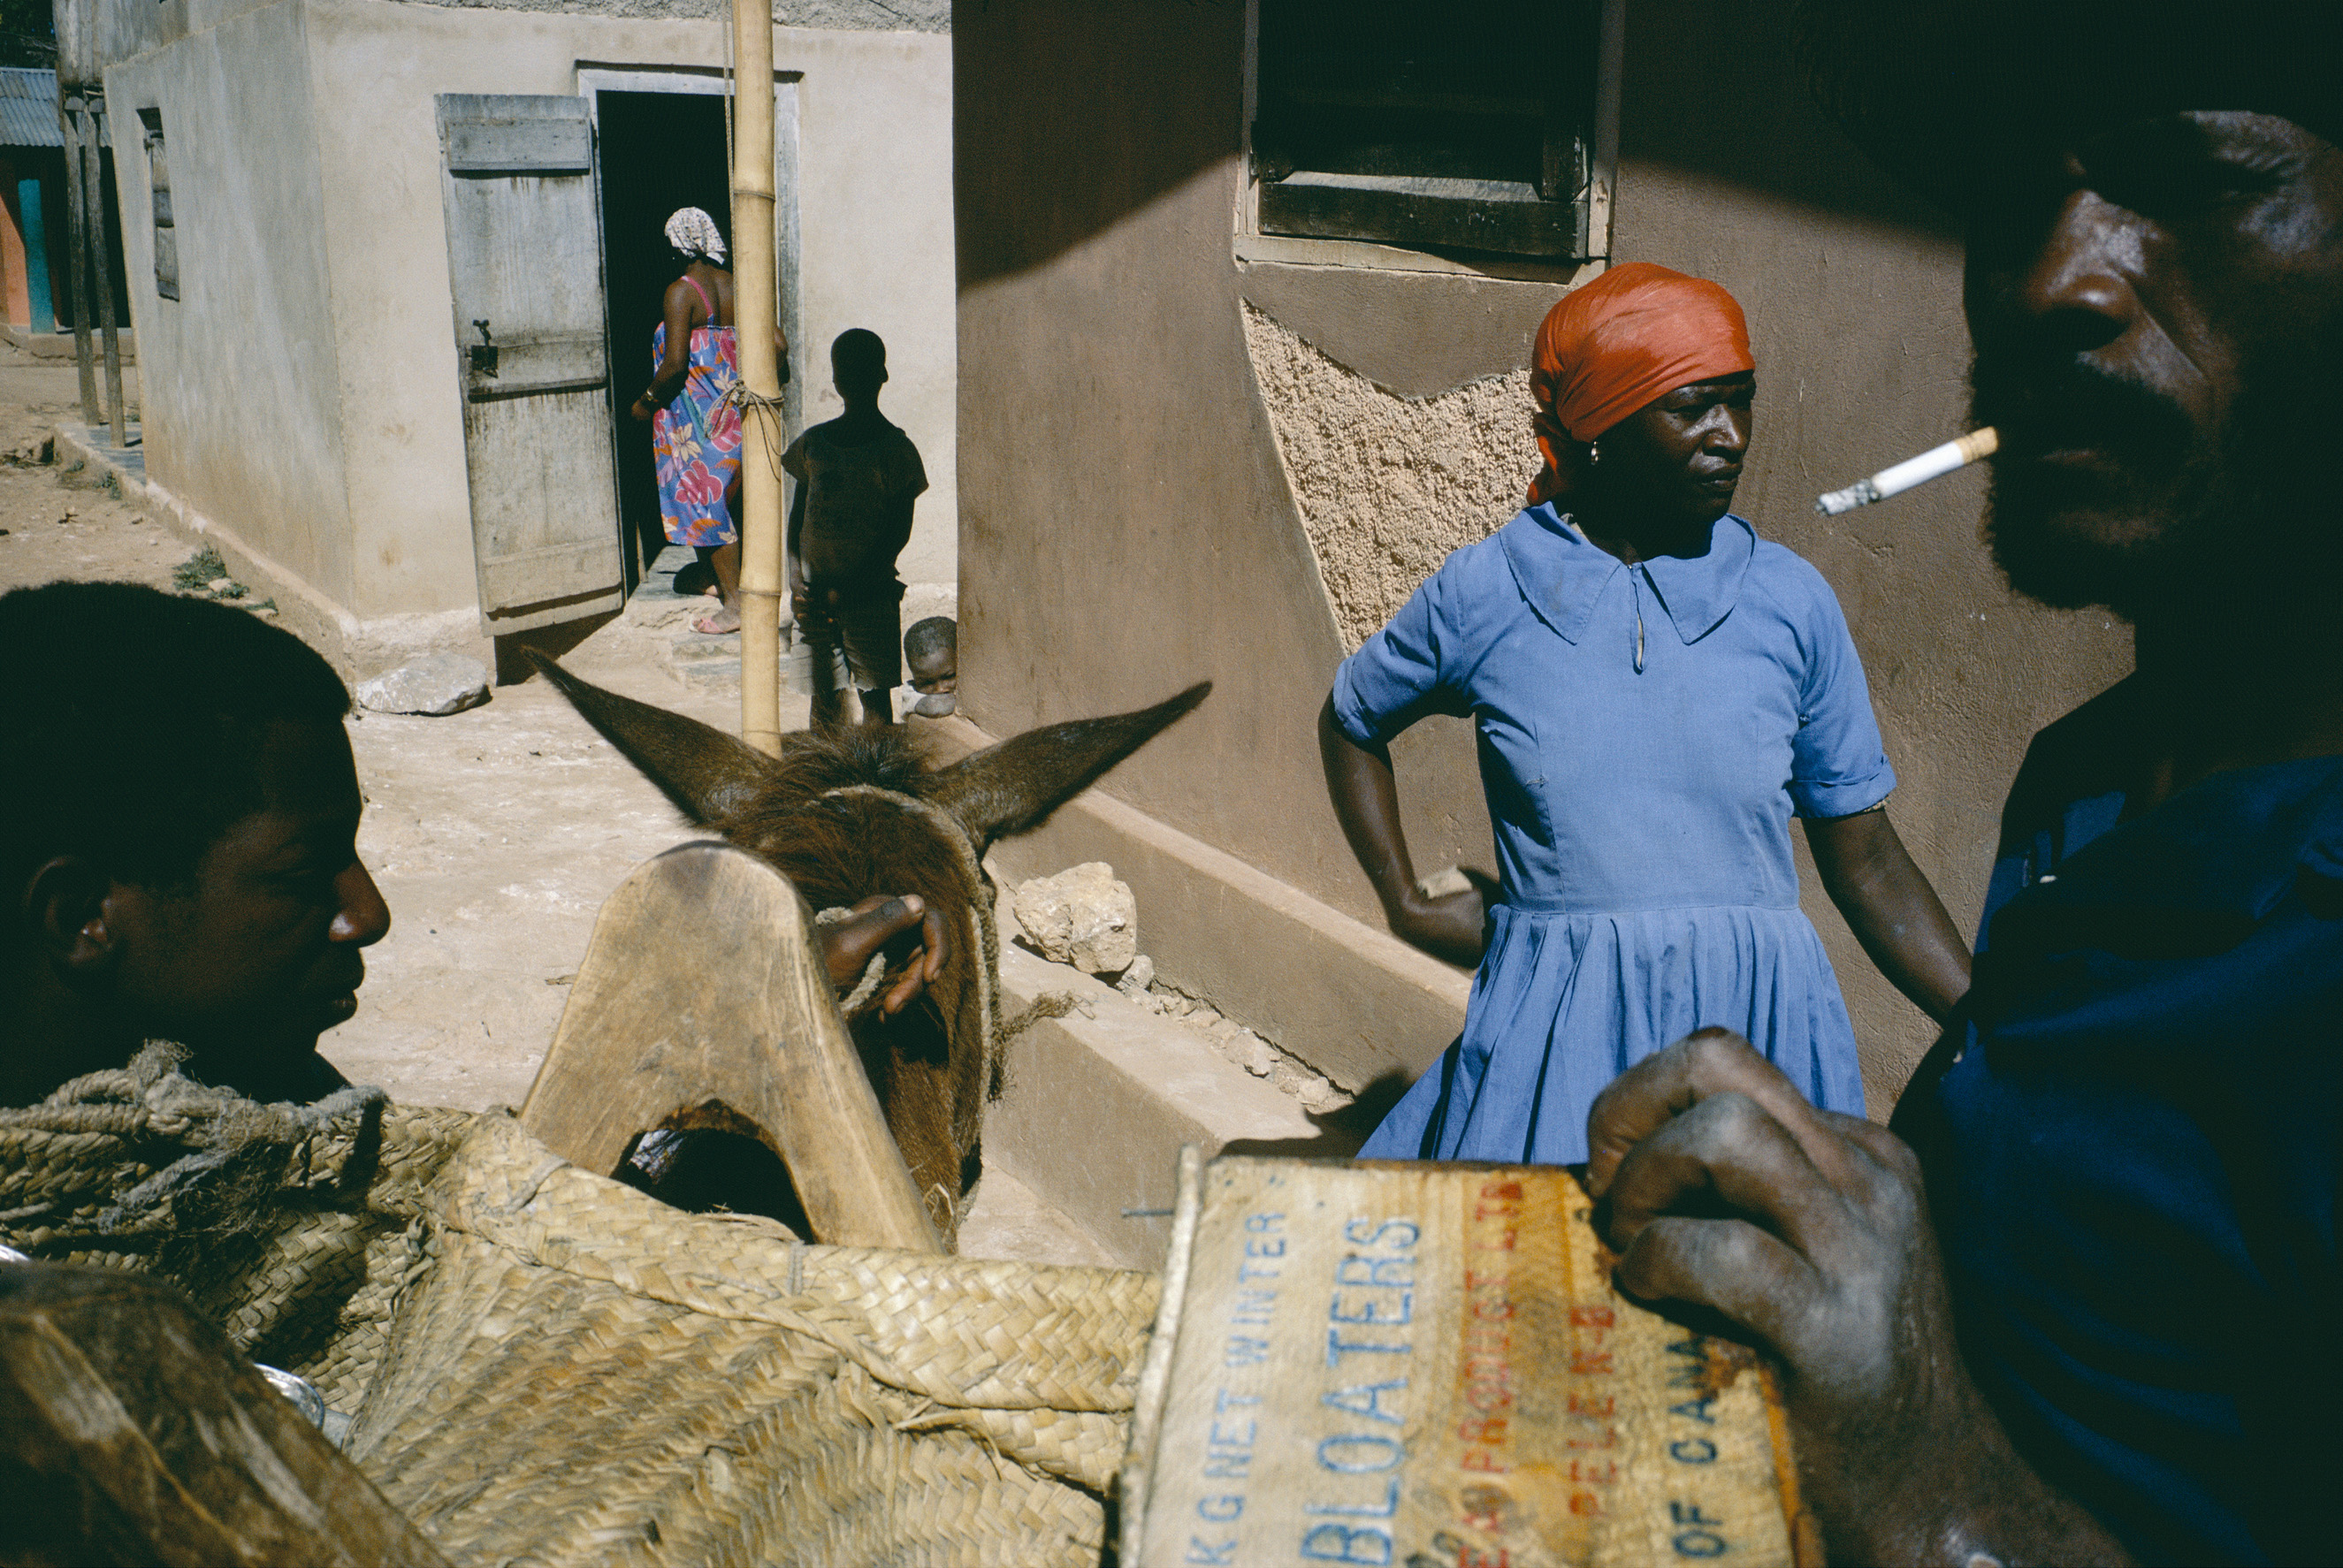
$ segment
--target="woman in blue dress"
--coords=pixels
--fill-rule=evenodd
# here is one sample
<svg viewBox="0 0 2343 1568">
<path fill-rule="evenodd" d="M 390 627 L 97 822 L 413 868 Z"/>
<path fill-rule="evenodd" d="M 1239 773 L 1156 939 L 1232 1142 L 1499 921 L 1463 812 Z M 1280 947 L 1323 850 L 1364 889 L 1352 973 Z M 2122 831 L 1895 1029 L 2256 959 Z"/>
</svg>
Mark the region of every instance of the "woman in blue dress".
<svg viewBox="0 0 2343 1568">
<path fill-rule="evenodd" d="M 1800 906 L 1788 822 L 1800 817 L 1825 886 L 1872 959 L 1916 1003 L 1941 1020 L 1967 988 L 1969 953 L 1930 885 L 1907 855 L 1883 809 L 1894 782 L 1843 614 L 1820 573 L 1728 510 L 1749 438 L 1755 376 L 1741 310 L 1723 287 L 1646 264 L 1627 264 L 1567 296 L 1541 327 L 1532 386 L 1545 466 L 1523 511 L 1490 538 L 1453 553 L 1393 620 L 1340 668 L 1320 724 L 1335 809 L 1399 936 L 1440 957 L 1478 965 L 1463 1036 L 1387 1116 L 1362 1156 L 1572 1163 L 1586 1159 L 1585 1116 L 1595 1095 L 1625 1067 L 1701 1027 L 1724 1026 L 1746 1036 L 1820 1107 L 1860 1115 L 1864 1098 L 1853 1032 L 1829 960 Z M 1400 825 L 1387 743 L 1428 713 L 1473 717 L 1501 873 L 1496 888 L 1434 897 L 1419 888 Z"/>
</svg>

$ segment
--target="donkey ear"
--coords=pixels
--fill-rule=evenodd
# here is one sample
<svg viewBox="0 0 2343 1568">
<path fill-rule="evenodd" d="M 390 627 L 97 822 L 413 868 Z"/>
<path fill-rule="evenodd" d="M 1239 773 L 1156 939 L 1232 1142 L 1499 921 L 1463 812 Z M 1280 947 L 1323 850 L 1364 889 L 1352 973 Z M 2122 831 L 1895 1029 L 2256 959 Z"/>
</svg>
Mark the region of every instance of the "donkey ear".
<svg viewBox="0 0 2343 1568">
<path fill-rule="evenodd" d="M 525 656 L 558 689 L 578 712 L 696 822 L 705 825 L 742 809 L 767 782 L 775 761 L 728 734 L 686 716 L 623 697 L 578 678 L 536 649 L 524 649 Z"/>
<path fill-rule="evenodd" d="M 930 776 L 929 799 L 953 815 L 979 845 L 980 852 L 996 837 L 1021 833 L 1040 826 L 1055 809 L 1201 703 L 1212 688 L 1204 681 L 1158 705 L 1134 712 L 1045 726 L 987 749 Z"/>
</svg>

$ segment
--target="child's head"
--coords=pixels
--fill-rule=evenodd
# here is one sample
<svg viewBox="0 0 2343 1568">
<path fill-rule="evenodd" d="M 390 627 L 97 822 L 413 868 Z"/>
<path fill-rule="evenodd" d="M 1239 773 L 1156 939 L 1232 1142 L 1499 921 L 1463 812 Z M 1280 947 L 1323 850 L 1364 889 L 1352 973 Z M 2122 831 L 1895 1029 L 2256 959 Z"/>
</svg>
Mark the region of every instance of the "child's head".
<svg viewBox="0 0 2343 1568">
<path fill-rule="evenodd" d="M 915 623 L 904 635 L 904 651 L 911 685 L 921 698 L 915 710 L 932 718 L 950 713 L 956 708 L 957 671 L 956 623 L 949 618 L 932 617 Z"/>
<path fill-rule="evenodd" d="M 853 328 L 841 333 L 834 341 L 830 351 L 834 384 L 841 397 L 850 403 L 873 400 L 888 377 L 885 346 L 878 335 L 866 329 Z"/>
</svg>

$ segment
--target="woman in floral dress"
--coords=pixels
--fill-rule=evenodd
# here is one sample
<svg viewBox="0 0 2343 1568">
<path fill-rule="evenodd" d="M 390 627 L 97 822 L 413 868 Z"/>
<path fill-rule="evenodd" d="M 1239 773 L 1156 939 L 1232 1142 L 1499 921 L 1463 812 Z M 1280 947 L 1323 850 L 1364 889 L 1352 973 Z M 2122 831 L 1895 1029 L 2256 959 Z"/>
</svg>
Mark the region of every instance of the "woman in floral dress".
<svg viewBox="0 0 2343 1568">
<path fill-rule="evenodd" d="M 729 494 L 737 485 L 742 446 L 742 417 L 725 397 L 739 378 L 739 352 L 733 324 L 733 288 L 725 244 L 713 220 L 701 209 L 688 206 L 670 216 L 665 232 L 684 270 L 665 294 L 664 318 L 653 336 L 655 376 L 629 411 L 635 418 L 651 421 L 663 526 L 669 541 L 691 547 L 713 572 L 721 599 L 719 611 L 694 621 L 695 629 L 710 635 L 737 631 L 740 550 Z M 786 376 L 787 344 L 776 320 L 776 344 Z"/>
</svg>

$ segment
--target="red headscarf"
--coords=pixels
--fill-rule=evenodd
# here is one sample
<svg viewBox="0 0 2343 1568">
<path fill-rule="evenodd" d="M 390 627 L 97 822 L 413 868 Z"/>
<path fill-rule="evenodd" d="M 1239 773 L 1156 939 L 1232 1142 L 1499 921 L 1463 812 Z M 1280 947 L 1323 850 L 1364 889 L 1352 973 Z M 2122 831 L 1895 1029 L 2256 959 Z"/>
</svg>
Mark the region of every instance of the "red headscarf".
<svg viewBox="0 0 2343 1568">
<path fill-rule="evenodd" d="M 1563 441 L 1592 442 L 1627 416 L 1677 387 L 1754 369 L 1745 317 L 1725 287 L 1649 263 L 1618 265 L 1562 298 L 1547 315 L 1534 340 L 1531 388 L 1537 410 L 1533 422 L 1545 465 L 1529 492 L 1529 505 L 1538 505 L 1562 492 Z"/>
</svg>

